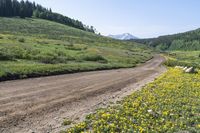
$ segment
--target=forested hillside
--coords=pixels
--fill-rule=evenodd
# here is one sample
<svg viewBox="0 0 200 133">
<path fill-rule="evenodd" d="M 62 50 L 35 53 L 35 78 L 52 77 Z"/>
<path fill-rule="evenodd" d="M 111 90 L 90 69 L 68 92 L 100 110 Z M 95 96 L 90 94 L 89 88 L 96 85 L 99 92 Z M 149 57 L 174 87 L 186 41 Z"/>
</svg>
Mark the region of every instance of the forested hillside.
<svg viewBox="0 0 200 133">
<path fill-rule="evenodd" d="M 153 47 L 159 50 L 183 50 L 187 51 L 200 50 L 200 29 L 196 29 L 198 30 L 195 30 L 183 33 L 175 34 L 173 35 L 161 36 L 157 38 L 134 40 L 133 41 L 141 43 L 146 44 L 149 46 Z"/>
<path fill-rule="evenodd" d="M 95 30 L 93 26 L 90 27 L 85 25 L 80 21 L 76 20 L 75 20 L 57 13 L 52 12 L 52 10 L 50 9 L 48 9 L 34 2 L 33 3 L 31 2 L 22 0 L 19 2 L 16 0 L 0 0 L 0 16 L 3 17 L 13 17 L 18 16 L 22 18 L 28 17 L 32 17 L 44 19 L 53 21 L 67 25 L 73 27 L 86 31 L 93 32 L 94 34 Z"/>
</svg>

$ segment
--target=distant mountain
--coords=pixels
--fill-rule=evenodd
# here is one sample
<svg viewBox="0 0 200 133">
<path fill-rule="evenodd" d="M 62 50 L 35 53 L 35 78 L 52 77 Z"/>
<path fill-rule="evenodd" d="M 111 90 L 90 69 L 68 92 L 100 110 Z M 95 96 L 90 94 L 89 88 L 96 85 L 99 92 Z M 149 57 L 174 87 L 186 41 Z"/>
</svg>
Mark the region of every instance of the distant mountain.
<svg viewBox="0 0 200 133">
<path fill-rule="evenodd" d="M 120 40 L 125 40 L 138 39 L 138 38 L 128 33 L 124 33 L 124 34 L 115 35 L 111 35 L 107 36 L 109 37 Z"/>
</svg>

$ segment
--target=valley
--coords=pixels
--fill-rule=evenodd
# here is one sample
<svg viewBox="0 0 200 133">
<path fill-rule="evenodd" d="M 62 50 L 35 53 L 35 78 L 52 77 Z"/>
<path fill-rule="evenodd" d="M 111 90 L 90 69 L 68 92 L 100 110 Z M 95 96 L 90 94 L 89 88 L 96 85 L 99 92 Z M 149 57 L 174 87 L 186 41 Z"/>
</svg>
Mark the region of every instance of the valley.
<svg viewBox="0 0 200 133">
<path fill-rule="evenodd" d="M 17 0 L 0 0 L 0 133 L 200 133 L 200 34 L 198 12 L 200 3 L 196 1 L 189 2 L 183 1 L 181 3 L 176 1 L 147 1 L 143 2 L 127 0 L 123 1 L 100 1 L 87 0 L 65 1 Z M 39 4 L 42 3 L 47 7 Z"/>
</svg>

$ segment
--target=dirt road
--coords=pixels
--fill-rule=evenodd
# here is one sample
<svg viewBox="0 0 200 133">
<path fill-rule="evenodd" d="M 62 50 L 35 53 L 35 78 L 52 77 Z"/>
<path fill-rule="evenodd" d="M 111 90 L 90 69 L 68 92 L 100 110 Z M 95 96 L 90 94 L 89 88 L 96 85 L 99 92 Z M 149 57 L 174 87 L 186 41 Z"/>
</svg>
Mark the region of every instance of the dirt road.
<svg viewBox="0 0 200 133">
<path fill-rule="evenodd" d="M 78 121 L 83 118 L 85 114 L 92 112 L 94 109 L 103 106 L 105 106 L 109 103 L 118 100 L 123 97 L 129 94 L 133 91 L 140 88 L 147 83 L 151 81 L 160 74 L 165 71 L 165 68 L 160 65 L 164 61 L 164 57 L 157 56 L 146 63 L 135 68 L 89 72 L 88 72 L 47 77 L 30 79 L 12 81 L 2 82 L 0 84 L 0 132 L 3 133 L 30 133 L 34 132 L 37 133 L 58 132 L 62 129 L 67 128 L 62 126 L 63 118 L 68 118 L 73 120 Z"/>
</svg>

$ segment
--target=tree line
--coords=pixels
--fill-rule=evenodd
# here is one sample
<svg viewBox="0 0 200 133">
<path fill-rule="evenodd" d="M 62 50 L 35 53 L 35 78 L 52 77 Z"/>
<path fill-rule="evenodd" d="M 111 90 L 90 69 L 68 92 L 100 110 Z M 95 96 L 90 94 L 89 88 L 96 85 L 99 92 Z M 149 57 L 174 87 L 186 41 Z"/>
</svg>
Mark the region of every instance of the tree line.
<svg viewBox="0 0 200 133">
<path fill-rule="evenodd" d="M 13 17 L 18 16 L 22 18 L 30 17 L 34 17 L 49 20 L 54 21 L 60 23 L 76 28 L 86 31 L 95 33 L 95 30 L 93 26 L 88 26 L 84 25 L 81 21 L 75 20 L 57 13 L 52 12 L 52 10 L 44 7 L 40 5 L 35 3 L 36 2 L 32 2 L 21 0 L 20 2 L 16 0 L 0 0 L 0 16 L 3 17 Z"/>
</svg>

